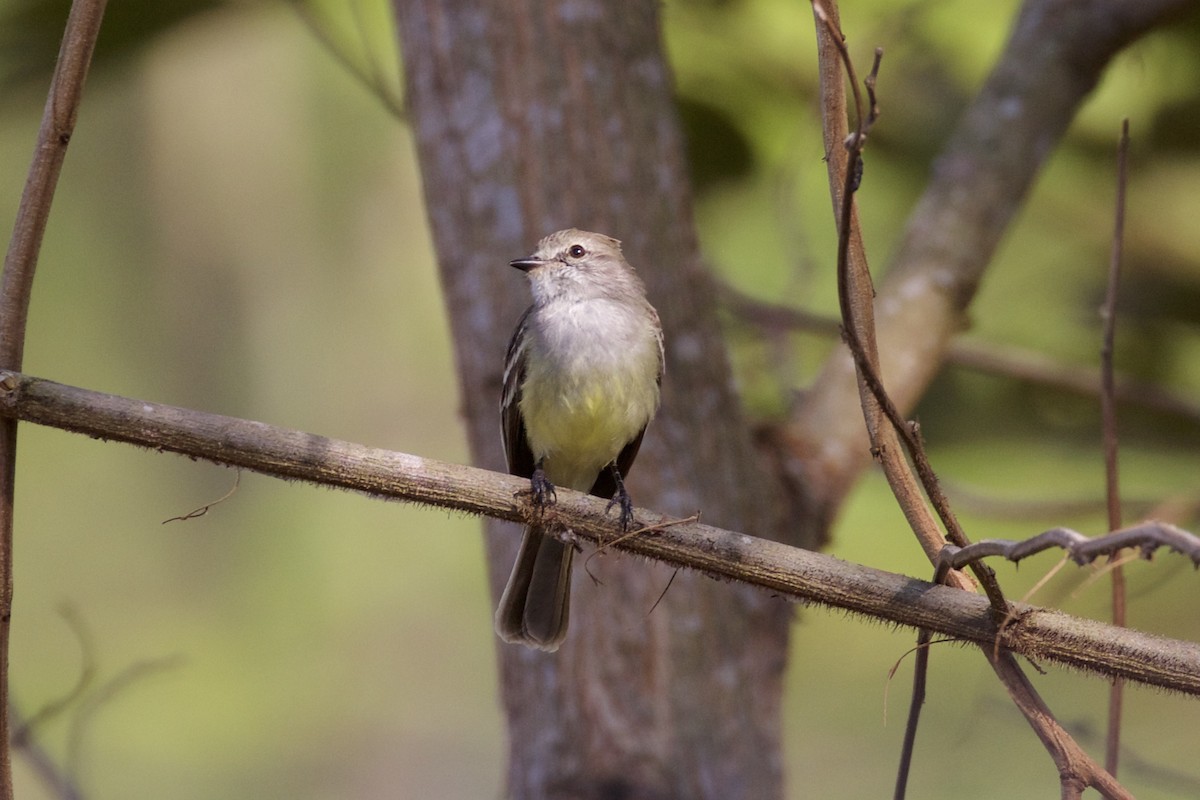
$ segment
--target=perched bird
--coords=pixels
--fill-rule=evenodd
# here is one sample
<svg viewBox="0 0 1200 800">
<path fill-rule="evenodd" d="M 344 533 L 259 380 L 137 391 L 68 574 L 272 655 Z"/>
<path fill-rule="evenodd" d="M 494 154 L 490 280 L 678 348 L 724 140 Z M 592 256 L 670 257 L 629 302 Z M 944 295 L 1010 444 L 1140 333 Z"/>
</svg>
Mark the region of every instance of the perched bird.
<svg viewBox="0 0 1200 800">
<path fill-rule="evenodd" d="M 658 408 L 664 364 L 663 337 L 658 315 L 646 298 L 644 285 L 623 257 L 618 240 L 598 234 L 568 228 L 541 239 L 534 254 L 510 263 L 529 277 L 533 302 L 520 318 L 507 349 L 501 405 L 503 443 L 510 473 L 530 478 L 533 502 L 543 506 L 553 502 L 555 485 L 611 498 L 619 507 L 622 529 L 628 529 L 632 521 L 632 502 L 622 483 L 639 449 L 646 427 Z M 515 565 L 494 616 L 497 633 L 504 641 L 554 652 L 565 638 L 568 623 L 573 546 L 562 542 L 535 523 L 525 528 Z"/>
</svg>

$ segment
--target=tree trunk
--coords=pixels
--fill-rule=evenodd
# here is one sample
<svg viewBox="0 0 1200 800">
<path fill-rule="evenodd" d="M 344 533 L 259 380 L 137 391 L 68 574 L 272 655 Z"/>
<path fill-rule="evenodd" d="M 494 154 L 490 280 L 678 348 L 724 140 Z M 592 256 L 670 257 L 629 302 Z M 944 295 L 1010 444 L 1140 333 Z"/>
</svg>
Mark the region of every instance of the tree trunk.
<svg viewBox="0 0 1200 800">
<path fill-rule="evenodd" d="M 529 296 L 524 278 L 506 263 L 530 252 L 540 236 L 571 225 L 616 236 L 645 281 L 666 329 L 667 361 L 662 410 L 651 427 L 628 486 L 637 504 L 682 516 L 702 510 L 706 521 L 776 539 L 787 523 L 783 490 L 763 469 L 733 389 L 728 361 L 717 323 L 713 286 L 700 264 L 669 71 L 663 59 L 655 0 L 614 4 L 596 0 L 500 3 L 395 0 L 411 116 L 456 349 L 465 419 L 474 463 L 503 470 L 497 409 L 505 344 Z M 514 798 L 750 798 L 768 800 L 782 796 L 779 711 L 790 615 L 788 605 L 759 591 L 727 585 L 620 556 L 586 551 L 577 560 L 571 627 L 562 649 L 550 655 L 496 642 L 511 744 L 506 792 Z M 504 585 L 520 533 L 513 525 L 489 524 L 487 538 L 494 597 Z"/>
</svg>

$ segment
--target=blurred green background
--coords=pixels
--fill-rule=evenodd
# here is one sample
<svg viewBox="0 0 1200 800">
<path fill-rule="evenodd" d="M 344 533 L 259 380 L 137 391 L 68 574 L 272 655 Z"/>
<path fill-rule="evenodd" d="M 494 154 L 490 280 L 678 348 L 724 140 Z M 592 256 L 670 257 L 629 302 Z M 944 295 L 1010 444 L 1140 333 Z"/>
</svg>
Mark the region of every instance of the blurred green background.
<svg viewBox="0 0 1200 800">
<path fill-rule="evenodd" d="M 90 798 L 489 798 L 501 794 L 505 741 L 496 695 L 491 617 L 477 520 L 269 479 L 32 426 L 20 429 L 12 690 L 25 715 L 70 693 L 85 669 L 95 670 L 82 695 L 37 728 L 36 737 Z M 280 2 L 113 2 L 58 193 L 35 286 L 26 361 L 29 373 L 84 387 L 252 419 L 446 460 L 466 460 L 448 337 L 408 131 L 323 48 L 295 11 Z M 1200 26 L 1194 18 L 1149 37 L 1119 58 L 1057 152 L 1003 246 L 974 308 L 972 337 L 1033 348 L 1070 363 L 1095 364 L 1113 203 L 1113 153 L 1121 117 L 1131 117 L 1134 139 L 1119 359 L 1122 368 L 1200 398 L 1200 64 Z M 832 233 L 815 101 L 812 22 L 806 4 L 778 0 L 692 0 L 662 7 L 691 148 L 701 238 L 722 279 L 762 299 L 833 313 Z M 936 468 L 958 494 L 971 535 L 1022 537 L 1059 523 L 1098 532 L 1103 474 L 1095 403 L 954 369 L 938 381 L 919 413 Z M 939 149 L 1002 46 L 1016 3 L 861 0 L 843 8 L 843 25 L 860 62 L 884 46 L 883 117 L 873 132 L 860 204 L 869 252 L 881 270 Z M 907 704 L 908 664 L 889 686 L 887 672 L 912 646 L 914 635 L 815 608 L 799 611 L 787 697 L 785 754 L 791 798 L 884 797 L 890 790 Z M 917 797 L 1005 798 L 1055 795 L 1056 770 L 973 651 L 945 645 L 936 649 L 912 792 Z M 0 219 L 14 219 L 67 3 L 0 0 Z M 1123 779 L 1141 799 L 1200 796 L 1200 704 L 1136 688 L 1129 692 Z M 1123 416 L 1122 479 L 1131 499 L 1196 495 L 1200 433 L 1179 420 L 1129 410 Z M 783 411 L 819 365 L 830 343 L 808 336 L 766 339 L 731 314 L 728 327 L 747 404 L 763 417 Z M 830 550 L 840 557 L 907 574 L 930 574 L 879 477 L 870 474 L 851 497 Z M 1130 566 L 1132 625 L 1177 637 L 1200 639 L 1197 575 L 1179 558 Z M 395 83 L 393 39 L 383 2 L 310 5 L 330 36 Z M 1055 669 L 1034 678 L 1061 719 L 1100 753 L 1106 685 Z M 1031 599 L 1086 615 L 1105 615 L 1108 583 L 1069 567 Z M 1009 504 L 1096 499 L 1094 514 L 1050 507 L 1016 520 L 984 516 L 976 495 Z M 1016 569 L 997 567 L 1015 597 L 1057 562 L 1047 555 Z M 50 797 L 18 754 L 18 791 L 23 800 Z M 227 493 L 237 491 L 202 518 L 163 524 Z"/>
</svg>

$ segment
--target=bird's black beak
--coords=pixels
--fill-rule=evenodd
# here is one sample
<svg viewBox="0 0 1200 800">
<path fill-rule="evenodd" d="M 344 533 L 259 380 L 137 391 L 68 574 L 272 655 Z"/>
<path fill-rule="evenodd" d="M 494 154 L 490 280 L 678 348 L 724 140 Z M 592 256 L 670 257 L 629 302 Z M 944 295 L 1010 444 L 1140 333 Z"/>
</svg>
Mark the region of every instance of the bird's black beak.
<svg viewBox="0 0 1200 800">
<path fill-rule="evenodd" d="M 510 261 L 510 266 L 527 272 L 545 263 L 543 260 L 531 256 L 529 257 Z"/>
</svg>

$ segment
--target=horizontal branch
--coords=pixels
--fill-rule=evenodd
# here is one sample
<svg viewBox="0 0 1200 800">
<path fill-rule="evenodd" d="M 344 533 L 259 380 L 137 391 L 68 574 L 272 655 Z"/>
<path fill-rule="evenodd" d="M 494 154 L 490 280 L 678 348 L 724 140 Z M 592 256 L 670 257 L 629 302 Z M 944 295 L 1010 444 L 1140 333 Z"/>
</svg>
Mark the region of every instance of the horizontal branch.
<svg viewBox="0 0 1200 800">
<path fill-rule="evenodd" d="M 181 454 L 267 474 L 521 522 L 535 513 L 521 495 L 528 481 L 507 475 L 369 447 L 260 423 L 90 391 L 0 370 L 0 415 L 88 435 Z M 756 585 L 791 599 L 821 604 L 986 645 L 994 644 L 998 629 L 984 597 L 770 541 L 693 522 L 679 522 L 640 508 L 635 517 L 654 532 L 625 538 L 616 545 L 623 550 L 677 566 L 700 570 L 714 577 Z M 1027 657 L 1200 696 L 1200 646 L 1016 603 L 1001 636 L 1001 645 Z M 546 512 L 553 522 L 590 541 L 613 542 L 614 525 L 603 500 L 563 489 L 558 492 L 558 504 Z"/>
</svg>

